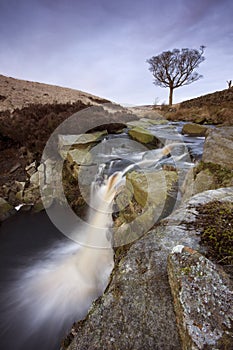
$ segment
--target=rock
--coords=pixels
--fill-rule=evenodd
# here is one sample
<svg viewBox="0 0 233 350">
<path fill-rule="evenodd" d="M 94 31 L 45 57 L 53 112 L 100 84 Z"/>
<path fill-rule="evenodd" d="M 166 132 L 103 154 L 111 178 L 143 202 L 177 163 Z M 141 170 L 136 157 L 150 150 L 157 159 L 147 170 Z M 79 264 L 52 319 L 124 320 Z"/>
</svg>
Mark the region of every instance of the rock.
<svg viewBox="0 0 233 350">
<path fill-rule="evenodd" d="M 153 125 L 160 125 L 167 124 L 168 122 L 168 121 L 160 116 L 160 119 L 155 119 L 155 120 L 147 118 L 142 118 L 139 120 L 132 121 L 127 123 L 127 127 L 131 128 L 138 127 L 145 128 L 149 127 Z"/>
<path fill-rule="evenodd" d="M 233 170 L 233 127 L 221 127 L 214 129 L 209 129 L 204 146 L 203 154 L 202 159 L 205 162 L 209 162 L 220 165 L 231 170 Z"/>
<path fill-rule="evenodd" d="M 103 131 L 95 132 L 87 134 L 73 135 L 58 135 L 58 148 L 63 150 L 71 148 L 77 148 L 81 145 L 84 145 L 97 142 L 100 138 L 102 136 L 107 134 L 107 131 L 105 130 Z"/>
<path fill-rule="evenodd" d="M 178 174 L 174 171 L 161 171 L 146 173 L 144 174 L 135 171 L 126 175 L 126 188 L 116 197 L 116 201 L 119 211 L 116 221 L 116 227 L 114 230 L 114 235 L 115 245 L 121 245 L 130 243 L 138 239 L 154 225 L 157 221 L 166 216 L 170 213 L 176 203 Z"/>
<path fill-rule="evenodd" d="M 49 158 L 39 165 L 41 166 L 38 167 L 39 177 L 40 181 L 44 183 L 45 184 L 50 184 L 55 182 L 57 178 L 57 168 L 55 167 L 59 166 L 59 162 L 56 161 Z"/>
<path fill-rule="evenodd" d="M 183 194 L 182 199 L 185 200 L 189 199 L 191 196 L 201 192 L 213 189 L 216 189 L 224 187 L 229 187 L 233 186 L 233 173 L 230 169 L 224 168 L 217 164 L 209 163 L 205 163 L 201 161 L 201 162 L 194 167 L 189 170 L 181 187 L 181 191 Z"/>
<path fill-rule="evenodd" d="M 68 348 L 69 350 L 86 349 L 132 349 L 137 350 L 146 349 L 171 350 L 169 349 L 180 350 L 180 344 L 179 339 L 167 276 L 164 257 L 161 257 L 161 246 L 156 238 L 156 236 L 152 234 L 150 238 L 141 240 L 131 247 L 128 252 L 115 271 L 109 287 L 103 297 L 94 304 L 86 320 L 79 323 L 75 330 L 77 335 L 74 340 Z"/>
<path fill-rule="evenodd" d="M 169 281 L 173 296 L 177 322 L 182 343 L 182 349 L 187 350 L 199 350 L 203 349 L 210 350 L 232 349 L 233 329 L 233 287 L 227 275 L 219 268 L 210 261 L 196 251 L 186 247 L 180 248 L 169 255 L 168 262 L 168 271 Z"/>
<path fill-rule="evenodd" d="M 36 162 L 35 160 L 34 162 L 33 162 L 29 165 L 25 167 L 26 172 L 29 177 L 30 177 L 37 171 Z"/>
<path fill-rule="evenodd" d="M 196 207 L 200 204 L 206 203 L 212 200 L 233 201 L 233 187 L 211 191 L 207 191 L 193 197 L 188 203 L 184 203 L 180 208 L 140 239 L 129 246 L 116 248 L 116 253 L 115 257 L 116 263 L 109 286 L 103 296 L 93 304 L 86 319 L 77 323 L 75 327 L 75 336 L 67 350 L 102 349 L 108 350 L 119 349 L 132 349 L 137 350 L 146 349 L 169 350 L 178 350 L 182 348 L 177 328 L 173 302 L 167 272 L 167 260 L 168 256 L 176 246 L 188 246 L 203 253 L 205 249 L 199 243 L 198 230 L 191 229 L 189 224 L 195 220 L 197 214 Z M 214 296 L 215 291 L 214 286 L 210 284 L 209 288 Z M 225 315 L 226 320 L 230 315 Z"/>
<path fill-rule="evenodd" d="M 23 195 L 23 199 L 22 197 L 23 203 L 28 204 L 34 204 L 38 201 L 39 201 L 41 196 L 40 193 L 39 187 L 34 185 L 30 185 L 30 187 L 24 190 Z"/>
<path fill-rule="evenodd" d="M 10 170 L 9 172 L 10 174 L 14 172 L 19 168 L 21 167 L 21 164 L 20 163 L 16 163 Z"/>
<path fill-rule="evenodd" d="M 76 149 L 72 150 L 67 153 L 67 159 L 70 164 L 75 166 L 78 165 L 90 165 L 92 162 L 92 154 L 90 153 L 88 148 L 82 150 Z M 77 168 L 74 177 L 77 177 L 78 171 L 78 166 Z"/>
<path fill-rule="evenodd" d="M 143 207 L 147 204 L 148 205 L 155 204 L 158 208 L 162 203 L 163 205 L 169 193 L 175 185 L 178 179 L 177 173 L 174 171 L 161 171 L 146 173 L 145 174 L 134 171 L 134 172 L 127 174 L 127 180 L 132 186 L 133 194 L 137 203 Z"/>
<path fill-rule="evenodd" d="M 16 187 L 17 185 L 17 190 L 19 191 L 23 191 L 25 187 L 25 182 L 23 182 L 15 181 Z"/>
<path fill-rule="evenodd" d="M 93 146 L 98 142 L 99 142 L 101 137 L 107 134 L 106 130 L 102 131 L 97 131 L 89 134 L 71 135 L 58 135 L 59 140 L 58 149 L 59 147 L 59 152 L 61 156 L 64 160 L 69 157 L 68 156 L 68 152 L 71 158 L 73 157 L 72 153 L 73 154 L 77 164 L 82 164 L 83 160 L 81 159 L 86 158 L 86 154 L 88 153 L 92 146 Z"/>
<path fill-rule="evenodd" d="M 196 194 L 204 191 L 213 189 L 215 188 L 214 183 L 215 183 L 213 174 L 207 169 L 206 169 L 197 174 L 194 184 L 194 193 L 192 194 Z"/>
<path fill-rule="evenodd" d="M 209 190 L 219 188 L 215 186 L 215 182 L 214 175 L 207 169 L 201 171 L 194 177 L 195 168 L 191 168 L 188 172 L 185 179 L 184 183 L 182 184 L 181 191 L 183 194 L 182 200 L 186 200 L 190 198 L 192 196 L 198 193 Z"/>
<path fill-rule="evenodd" d="M 129 130 L 129 135 L 135 140 L 140 142 L 144 144 L 146 144 L 154 142 L 157 144 L 159 142 L 156 137 L 147 130 L 141 127 L 137 126 Z"/>
<path fill-rule="evenodd" d="M 182 130 L 182 134 L 187 134 L 191 136 L 205 136 L 208 129 L 208 128 L 202 125 L 197 124 L 193 123 L 186 123 L 188 124 L 184 124 Z"/>
<path fill-rule="evenodd" d="M 17 202 L 22 203 L 24 202 L 23 195 L 23 190 L 19 190 L 15 195 L 15 198 Z"/>
<path fill-rule="evenodd" d="M 38 187 L 39 185 L 39 171 L 37 171 L 31 175 L 30 180 L 30 184 L 34 185 Z"/>
<path fill-rule="evenodd" d="M 9 204 L 6 200 L 0 197 L 0 222 L 3 221 L 13 215 L 17 212 L 13 206 Z"/>
</svg>

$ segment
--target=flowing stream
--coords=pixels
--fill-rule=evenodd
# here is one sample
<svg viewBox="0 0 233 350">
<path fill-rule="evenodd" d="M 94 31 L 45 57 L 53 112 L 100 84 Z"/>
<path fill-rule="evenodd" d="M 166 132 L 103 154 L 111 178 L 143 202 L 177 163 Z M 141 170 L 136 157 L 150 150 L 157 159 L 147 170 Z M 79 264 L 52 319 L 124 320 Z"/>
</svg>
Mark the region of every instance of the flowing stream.
<svg viewBox="0 0 233 350">
<path fill-rule="evenodd" d="M 113 137 L 111 142 L 107 144 L 105 139 L 95 150 L 95 157 L 103 166 L 98 166 L 98 174 L 91 186 L 88 219 L 88 227 L 74 227 L 78 235 L 81 231 L 86 241 L 80 245 L 64 237 L 50 222 L 45 211 L 34 215 L 23 211 L 1 225 L 0 264 L 0 350 L 57 350 L 62 339 L 70 329 L 73 323 L 85 316 L 92 302 L 103 293 L 108 283 L 113 266 L 113 251 L 111 244 L 112 208 L 114 197 L 127 172 L 136 169 L 154 169 L 163 163 L 174 164 L 181 169 L 187 169 L 193 165 L 182 140 L 173 133 L 171 128 L 161 127 L 160 134 L 174 143 L 159 149 L 149 150 L 142 147 L 135 149 L 135 143 L 130 150 L 128 142 L 119 144 L 117 136 Z M 186 142 L 198 157 L 203 144 L 202 140 L 193 139 Z M 84 172 L 83 181 L 86 181 L 86 173 Z"/>
<path fill-rule="evenodd" d="M 84 245 L 80 246 L 73 242 L 63 240 L 44 252 L 37 255 L 36 259 L 25 259 L 27 268 L 22 266 L 16 271 L 11 271 L 8 263 L 8 270 L 4 272 L 4 267 L 1 263 L 1 275 L 2 279 L 1 290 L 1 350 L 36 349 L 50 350 L 59 348 L 60 337 L 68 332 L 73 322 L 85 315 L 93 300 L 102 294 L 107 285 L 110 273 L 113 267 L 113 252 L 108 233 L 112 223 L 112 205 L 118 183 L 121 178 L 121 174 L 115 173 L 100 185 L 96 182 L 92 183 L 89 219 L 89 229 L 85 236 L 86 240 Z M 7 244 L 7 237 L 5 237 L 5 249 L 12 249 Z M 96 241 L 98 248 L 92 245 Z M 80 226 L 77 230 L 83 230 Z"/>
</svg>

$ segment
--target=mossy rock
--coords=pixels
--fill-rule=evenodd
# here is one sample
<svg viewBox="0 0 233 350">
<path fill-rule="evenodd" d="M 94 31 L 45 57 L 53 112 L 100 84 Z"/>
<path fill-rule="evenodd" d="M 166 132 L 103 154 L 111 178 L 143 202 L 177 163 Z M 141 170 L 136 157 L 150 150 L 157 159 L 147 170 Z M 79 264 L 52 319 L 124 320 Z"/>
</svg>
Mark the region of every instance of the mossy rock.
<svg viewBox="0 0 233 350">
<path fill-rule="evenodd" d="M 208 129 L 205 126 L 193 123 L 187 123 L 186 125 L 185 123 L 182 129 L 182 134 L 187 134 L 191 136 L 205 136 Z"/>
<path fill-rule="evenodd" d="M 158 206 L 164 203 L 169 193 L 173 187 L 176 183 L 178 178 L 176 171 L 162 171 L 146 173 L 145 174 L 136 172 L 135 171 L 127 175 L 127 186 L 132 186 L 133 190 L 133 194 L 135 199 L 137 203 L 144 207 L 151 204 Z"/>
<path fill-rule="evenodd" d="M 201 161 L 198 165 L 190 169 L 187 174 L 184 182 L 182 186 L 183 200 L 186 200 L 192 196 L 198 193 L 208 190 L 212 190 L 225 187 L 229 187 L 233 186 L 233 174 L 232 170 L 225 168 L 218 164 L 215 164 L 210 162 L 206 163 L 206 162 Z"/>
<path fill-rule="evenodd" d="M 216 189 L 222 187 L 229 187 L 233 186 L 233 171 L 218 164 L 213 163 L 209 162 L 205 162 L 201 161 L 195 169 L 194 167 L 194 175 L 195 181 L 197 178 L 199 173 L 204 172 L 209 174 L 209 176 L 213 177 L 213 187 L 210 189 Z M 205 190 L 209 189 L 211 188 L 205 188 L 207 189 Z"/>
<path fill-rule="evenodd" d="M 199 193 L 204 191 L 207 190 L 215 189 L 215 181 L 214 176 L 210 171 L 209 169 L 207 169 L 200 171 L 196 176 L 196 177 L 194 185 L 194 194 Z"/>
<path fill-rule="evenodd" d="M 12 215 L 16 213 L 16 211 L 13 206 L 8 203 L 5 199 L 1 198 L 0 199 L 0 222 L 3 221 L 8 218 Z"/>
<path fill-rule="evenodd" d="M 146 144 L 151 143 L 155 140 L 155 136 L 152 134 L 147 130 L 141 127 L 137 126 L 135 127 L 134 127 L 130 130 L 129 131 L 129 135 L 135 140 L 140 142 L 141 143 Z"/>
<path fill-rule="evenodd" d="M 139 173 L 135 171 L 127 175 L 126 186 L 122 193 L 118 194 L 116 201 L 119 211 L 115 219 L 114 230 L 114 244 L 119 245 L 128 244 L 140 238 L 144 234 L 153 226 L 165 216 L 169 215 L 174 198 L 173 197 L 177 182 L 177 173 L 174 171 L 161 171 L 146 173 Z"/>
<path fill-rule="evenodd" d="M 195 225 L 199 228 L 201 235 L 201 243 L 206 246 L 208 250 L 207 257 L 211 258 L 216 262 L 229 265 L 229 264 L 233 265 L 233 203 L 230 202 L 213 201 L 203 205 L 200 205 L 197 209 L 199 214 L 195 223 Z"/>
</svg>

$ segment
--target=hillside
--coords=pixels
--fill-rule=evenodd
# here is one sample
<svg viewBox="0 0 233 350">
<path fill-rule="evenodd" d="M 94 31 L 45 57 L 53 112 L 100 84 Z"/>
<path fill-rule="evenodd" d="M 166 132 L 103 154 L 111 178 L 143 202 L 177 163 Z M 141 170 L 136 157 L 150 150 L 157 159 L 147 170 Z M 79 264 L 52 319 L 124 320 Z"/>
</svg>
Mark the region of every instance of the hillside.
<svg viewBox="0 0 233 350">
<path fill-rule="evenodd" d="M 175 121 L 181 120 L 190 121 L 202 124 L 233 125 L 233 88 L 217 91 L 213 93 L 205 95 L 192 99 L 183 102 L 171 108 L 167 106 L 162 107 L 163 114 L 167 119 Z"/>
<path fill-rule="evenodd" d="M 25 167 L 33 161 L 40 161 L 45 144 L 54 130 L 68 118 L 75 114 L 77 119 L 73 122 L 72 127 L 66 130 L 66 134 L 78 134 L 83 133 L 96 127 L 113 132 L 120 128 L 124 127 L 126 122 L 138 119 L 133 113 L 103 98 L 80 91 L 56 86 L 11 78 L 0 75 L 0 197 L 3 196 L 9 197 L 6 189 L 6 185 L 12 189 L 15 185 L 15 181 L 26 181 L 26 176 Z M 91 112 L 87 107 L 92 107 Z"/>
<path fill-rule="evenodd" d="M 89 103 L 93 105 L 102 103 L 109 102 L 109 101 L 100 97 L 96 96 L 77 90 L 46 84 L 17 79 L 0 75 L 0 111 L 9 110 L 11 111 L 17 108 L 25 107 L 31 104 L 73 103 L 79 100 L 85 104 Z"/>
<path fill-rule="evenodd" d="M 233 88 L 229 88 L 231 89 L 226 89 L 212 93 L 201 96 L 182 102 L 180 105 L 181 108 L 189 108 L 198 107 L 211 106 L 209 105 L 216 106 L 222 106 L 225 104 L 233 103 Z"/>
</svg>

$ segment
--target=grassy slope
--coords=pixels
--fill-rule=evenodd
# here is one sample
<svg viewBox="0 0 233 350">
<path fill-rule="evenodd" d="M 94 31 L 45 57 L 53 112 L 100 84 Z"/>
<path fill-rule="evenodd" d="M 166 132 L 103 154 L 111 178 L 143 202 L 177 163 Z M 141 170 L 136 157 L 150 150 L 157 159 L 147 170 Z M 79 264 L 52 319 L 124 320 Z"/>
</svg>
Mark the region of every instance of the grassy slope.
<svg viewBox="0 0 233 350">
<path fill-rule="evenodd" d="M 175 121 L 176 120 L 184 120 L 198 123 L 203 124 L 214 124 L 233 125 L 233 88 L 220 91 L 214 93 L 201 96 L 181 103 L 173 108 L 171 108 L 168 106 L 162 106 L 162 112 L 165 118 Z"/>
</svg>

